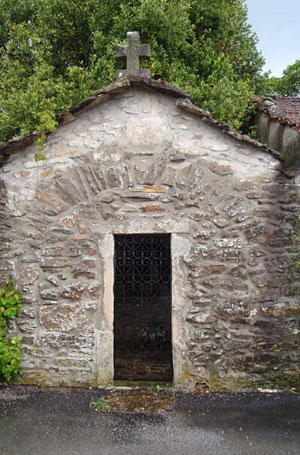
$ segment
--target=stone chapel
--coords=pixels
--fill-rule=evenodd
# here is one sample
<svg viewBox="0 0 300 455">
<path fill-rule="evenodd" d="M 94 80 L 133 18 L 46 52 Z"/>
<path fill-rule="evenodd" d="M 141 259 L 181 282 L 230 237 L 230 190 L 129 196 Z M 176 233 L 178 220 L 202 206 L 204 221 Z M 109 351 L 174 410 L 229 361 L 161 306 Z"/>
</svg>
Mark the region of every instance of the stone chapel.
<svg viewBox="0 0 300 455">
<path fill-rule="evenodd" d="M 279 153 L 247 137 L 234 132 L 191 103 L 188 94 L 162 81 L 151 79 L 149 71 L 139 68 L 139 59 L 150 55 L 149 46 L 138 44 L 138 32 L 130 32 L 128 47 L 118 49 L 118 56 L 127 59 L 127 69 L 118 72 L 116 82 L 96 92 L 79 106 L 64 115 L 56 132 L 48 136 L 45 146 L 46 162 L 35 162 L 35 134 L 7 142 L 0 150 L 7 158 L 0 171 L 0 268 L 1 278 L 12 277 L 24 294 L 24 306 L 12 331 L 21 337 L 24 351 L 20 382 L 44 385 L 74 385 L 102 386 L 121 381 L 167 381 L 177 389 L 204 390 L 251 390 L 260 387 L 294 386 L 299 379 L 300 290 L 298 256 L 299 179 L 284 174 Z"/>
</svg>

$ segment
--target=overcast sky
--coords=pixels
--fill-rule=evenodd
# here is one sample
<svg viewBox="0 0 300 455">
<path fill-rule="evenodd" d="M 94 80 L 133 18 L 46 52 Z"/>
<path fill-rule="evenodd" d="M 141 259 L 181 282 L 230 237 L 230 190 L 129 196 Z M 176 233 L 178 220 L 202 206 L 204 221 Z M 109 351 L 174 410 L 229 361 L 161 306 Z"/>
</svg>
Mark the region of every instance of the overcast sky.
<svg viewBox="0 0 300 455">
<path fill-rule="evenodd" d="M 271 70 L 273 76 L 281 76 L 283 71 L 287 65 L 294 63 L 298 59 L 300 59 L 300 0 L 244 0 L 248 8 L 248 13 L 249 21 L 252 26 L 253 30 L 257 33 L 259 40 L 258 48 L 262 51 L 266 61 L 265 70 Z"/>
</svg>

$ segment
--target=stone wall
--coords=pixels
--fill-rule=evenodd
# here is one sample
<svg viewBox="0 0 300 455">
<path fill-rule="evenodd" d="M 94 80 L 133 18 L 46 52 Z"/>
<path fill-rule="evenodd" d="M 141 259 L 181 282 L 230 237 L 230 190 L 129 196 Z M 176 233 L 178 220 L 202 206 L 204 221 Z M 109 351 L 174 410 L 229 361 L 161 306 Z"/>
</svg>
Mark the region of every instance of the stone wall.
<svg viewBox="0 0 300 455">
<path fill-rule="evenodd" d="M 284 161 L 283 165 L 285 169 L 299 170 L 300 166 L 300 135 L 296 128 L 292 127 L 287 124 L 282 124 L 278 121 L 272 119 L 265 114 L 261 112 L 257 114 L 258 133 L 259 139 L 262 143 L 275 150 L 279 151 L 282 155 Z"/>
<path fill-rule="evenodd" d="M 175 382 L 177 387 L 218 390 L 234 390 L 271 384 L 294 384 L 299 373 L 299 272 L 294 263 L 298 255 L 296 222 L 299 211 L 298 184 L 281 174 L 280 163 L 273 156 L 249 144 L 238 141 L 194 116 L 179 109 L 172 97 L 134 88 L 113 97 L 104 104 L 81 114 L 72 122 L 59 128 L 47 141 L 47 161 L 41 164 L 34 161 L 34 147 L 29 147 L 13 156 L 1 171 L 1 274 L 13 276 L 24 293 L 25 304 L 16 327 L 10 328 L 23 336 L 24 356 L 22 367 L 22 381 L 43 384 L 96 385 L 113 382 L 113 233 L 171 232 L 173 285 L 173 350 Z"/>
</svg>

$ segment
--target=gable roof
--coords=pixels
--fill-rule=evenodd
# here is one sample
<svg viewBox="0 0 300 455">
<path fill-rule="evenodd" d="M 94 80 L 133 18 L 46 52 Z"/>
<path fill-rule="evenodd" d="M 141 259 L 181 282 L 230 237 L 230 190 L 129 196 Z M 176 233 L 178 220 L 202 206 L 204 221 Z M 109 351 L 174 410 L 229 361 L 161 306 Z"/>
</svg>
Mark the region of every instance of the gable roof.
<svg viewBox="0 0 300 455">
<path fill-rule="evenodd" d="M 300 133 L 300 98 L 292 98 L 288 97 L 282 98 L 261 98 L 257 97 L 254 102 L 258 110 L 264 113 L 272 119 L 277 120 L 279 123 L 288 125 L 295 128 Z"/>
<path fill-rule="evenodd" d="M 107 87 L 96 91 L 88 98 L 77 106 L 62 114 L 59 119 L 59 125 L 63 125 L 72 122 L 76 117 L 102 103 L 110 99 L 115 95 L 124 92 L 131 87 L 138 87 L 159 92 L 177 98 L 176 106 L 185 111 L 195 114 L 210 125 L 219 129 L 225 134 L 230 136 L 239 141 L 250 144 L 263 151 L 270 153 L 279 160 L 282 160 L 279 152 L 245 135 L 232 131 L 226 123 L 215 120 L 209 112 L 197 107 L 193 105 L 188 94 L 177 88 L 161 80 L 155 80 L 148 78 L 133 76 L 129 76 L 118 80 Z M 34 131 L 34 133 L 11 140 L 0 146 L 0 155 L 7 157 L 12 154 L 22 150 L 26 147 L 32 145 L 36 139 L 40 138 L 40 133 Z"/>
</svg>

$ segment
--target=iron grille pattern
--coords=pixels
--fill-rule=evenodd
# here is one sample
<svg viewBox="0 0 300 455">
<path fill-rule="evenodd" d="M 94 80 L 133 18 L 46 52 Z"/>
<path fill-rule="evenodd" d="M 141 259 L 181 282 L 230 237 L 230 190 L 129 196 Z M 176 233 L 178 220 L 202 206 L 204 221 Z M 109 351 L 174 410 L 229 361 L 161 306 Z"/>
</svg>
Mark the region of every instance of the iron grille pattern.
<svg viewBox="0 0 300 455">
<path fill-rule="evenodd" d="M 115 235 L 115 248 L 114 265 L 115 269 L 114 288 L 114 356 L 115 379 L 140 380 L 172 380 L 171 307 L 171 257 L 170 234 L 135 234 L 133 235 Z"/>
<path fill-rule="evenodd" d="M 137 234 L 135 235 L 115 235 L 115 298 L 118 300 L 126 299 L 132 297 L 137 297 L 143 301 L 143 299 L 156 296 L 161 298 L 161 302 L 163 305 L 163 297 L 170 294 L 171 271 L 170 256 L 170 235 Z"/>
</svg>

